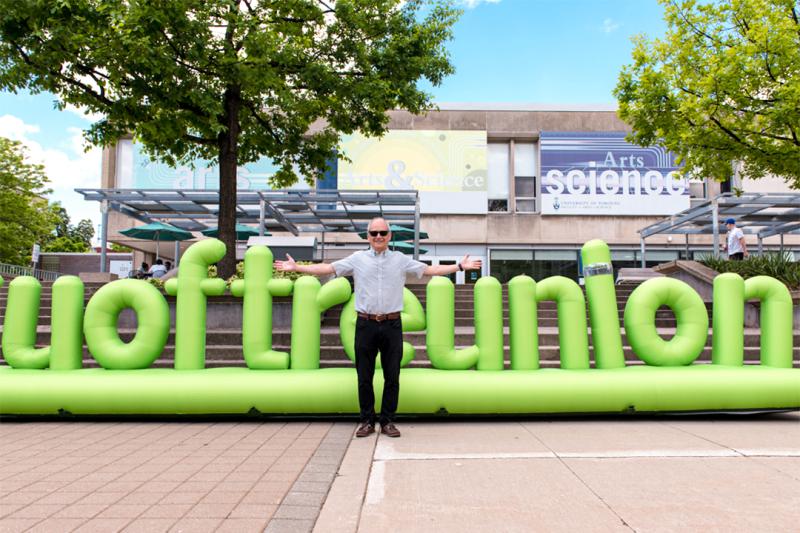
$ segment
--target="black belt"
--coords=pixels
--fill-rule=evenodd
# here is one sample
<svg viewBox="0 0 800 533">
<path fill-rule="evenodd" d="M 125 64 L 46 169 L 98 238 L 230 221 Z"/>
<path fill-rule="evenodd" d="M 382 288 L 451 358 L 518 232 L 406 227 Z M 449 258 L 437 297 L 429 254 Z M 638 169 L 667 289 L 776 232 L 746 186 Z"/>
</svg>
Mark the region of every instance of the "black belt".
<svg viewBox="0 0 800 533">
<path fill-rule="evenodd" d="M 378 322 L 382 322 L 382 321 L 399 319 L 401 317 L 401 313 L 397 312 L 385 314 L 371 314 L 359 312 L 356 314 L 361 318 Z"/>
</svg>

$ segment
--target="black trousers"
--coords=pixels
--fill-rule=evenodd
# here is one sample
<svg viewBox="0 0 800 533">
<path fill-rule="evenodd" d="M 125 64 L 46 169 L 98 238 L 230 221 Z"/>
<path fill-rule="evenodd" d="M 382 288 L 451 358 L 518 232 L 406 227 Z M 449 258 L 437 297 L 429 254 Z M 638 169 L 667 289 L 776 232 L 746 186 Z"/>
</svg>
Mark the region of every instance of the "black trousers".
<svg viewBox="0 0 800 533">
<path fill-rule="evenodd" d="M 374 409 L 375 399 L 373 385 L 376 356 L 380 351 L 384 381 L 384 385 L 379 422 L 383 425 L 393 421 L 396 413 L 398 402 L 400 365 L 402 358 L 403 343 L 402 338 L 402 324 L 400 319 L 388 320 L 379 322 L 358 317 L 356 325 L 355 344 L 355 352 L 361 422 L 376 423 L 376 414 Z"/>
<path fill-rule="evenodd" d="M 729 260 L 743 260 L 744 258 L 744 254 L 743 252 L 739 252 L 739 253 L 730 254 L 729 256 Z"/>
</svg>

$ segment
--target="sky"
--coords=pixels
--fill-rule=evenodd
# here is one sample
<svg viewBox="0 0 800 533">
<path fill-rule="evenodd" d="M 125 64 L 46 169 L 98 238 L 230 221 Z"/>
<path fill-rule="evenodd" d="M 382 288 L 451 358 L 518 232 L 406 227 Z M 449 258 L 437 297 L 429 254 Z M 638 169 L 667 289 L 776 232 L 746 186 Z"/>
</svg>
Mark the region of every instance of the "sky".
<svg viewBox="0 0 800 533">
<path fill-rule="evenodd" d="M 465 12 L 453 28 L 454 36 L 448 47 L 456 72 L 437 87 L 421 84 L 437 103 L 605 104 L 614 104 L 613 90 L 622 66 L 630 63 L 633 36 L 639 34 L 654 38 L 664 35 L 663 9 L 656 0 L 456 0 Z M 53 192 L 49 197 L 64 204 L 74 224 L 84 218 L 91 218 L 97 230 L 100 220 L 99 203 L 84 201 L 74 188 L 100 188 L 101 149 L 89 147 L 88 152 L 81 132 L 97 119 L 71 106 L 62 111 L 55 109 L 56 96 L 50 94 L 12 93 L 0 91 L 0 136 L 22 141 L 27 148 L 29 161 L 44 164 Z"/>
</svg>

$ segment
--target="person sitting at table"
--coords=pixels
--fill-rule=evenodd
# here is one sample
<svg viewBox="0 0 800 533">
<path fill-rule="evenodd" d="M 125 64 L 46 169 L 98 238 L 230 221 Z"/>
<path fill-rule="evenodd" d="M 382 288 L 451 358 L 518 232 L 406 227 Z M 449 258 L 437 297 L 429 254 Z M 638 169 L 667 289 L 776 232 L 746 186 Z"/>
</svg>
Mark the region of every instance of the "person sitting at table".
<svg viewBox="0 0 800 533">
<path fill-rule="evenodd" d="M 144 279 L 149 277 L 149 271 L 150 267 L 148 263 L 142 262 L 139 269 L 134 272 L 134 277 L 138 279 Z"/>
<path fill-rule="evenodd" d="M 151 277 L 156 278 L 161 278 L 166 274 L 167 270 L 163 263 L 162 259 L 157 259 L 154 265 L 150 268 L 149 273 Z"/>
</svg>

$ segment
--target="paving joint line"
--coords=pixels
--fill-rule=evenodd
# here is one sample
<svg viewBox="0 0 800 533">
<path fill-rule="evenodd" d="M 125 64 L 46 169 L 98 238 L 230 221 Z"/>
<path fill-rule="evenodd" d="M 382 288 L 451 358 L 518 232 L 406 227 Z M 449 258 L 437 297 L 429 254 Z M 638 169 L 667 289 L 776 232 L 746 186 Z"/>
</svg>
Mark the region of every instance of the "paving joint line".
<svg viewBox="0 0 800 533">
<path fill-rule="evenodd" d="M 800 449 L 795 456 L 795 454 L 788 454 L 780 455 L 776 454 L 764 455 L 759 455 L 751 450 L 749 454 L 742 451 L 717 442 L 709 438 L 694 433 L 688 430 L 665 422 L 664 424 L 672 428 L 714 444 L 731 450 L 743 457 L 775 472 L 781 475 L 786 476 L 793 480 L 800 481 L 800 478 L 796 477 L 791 474 L 766 463 L 757 460 L 757 458 L 772 457 L 795 457 L 800 456 Z"/>
<path fill-rule="evenodd" d="M 636 531 L 612 506 L 583 479 L 567 464 L 565 460 L 561 457 L 549 446 L 543 441 L 525 424 L 520 424 L 527 433 L 528 433 L 537 441 L 551 452 L 555 454 L 557 460 L 588 490 L 618 519 L 623 526 L 632 531 Z"/>
<path fill-rule="evenodd" d="M 344 457 L 351 441 L 354 429 L 349 422 L 334 422 L 324 436 L 303 469 L 297 477 L 277 508 L 264 531 L 266 533 L 282 531 L 281 525 L 291 522 L 293 527 L 292 531 L 302 531 L 304 521 L 309 526 L 304 530 L 311 533 L 315 525 L 328 494 L 339 470 Z M 299 506 L 286 503 L 287 497 L 295 495 L 310 494 L 306 491 L 296 490 L 298 483 L 304 483 L 304 475 L 319 473 L 313 471 L 320 467 L 333 473 L 327 482 L 327 488 L 321 501 L 308 506 Z M 304 512 L 314 511 L 312 516 L 291 518 L 291 510 L 298 507 L 305 507 L 309 509 Z M 335 461 L 330 462 L 331 457 L 335 457 Z M 326 462 L 319 462 L 324 457 Z M 331 453 L 331 447 L 336 451 Z"/>
<path fill-rule="evenodd" d="M 376 459 L 376 455 L 378 447 L 378 442 L 380 438 L 380 433 L 378 433 L 373 437 L 369 437 L 375 439 L 375 443 L 372 448 L 372 457 L 370 461 L 365 484 L 364 489 L 361 495 L 359 508 L 358 509 L 358 516 L 356 522 L 356 532 L 360 530 L 361 521 L 364 507 L 366 504 L 369 487 L 372 476 L 374 466 L 379 459 Z"/>
</svg>

